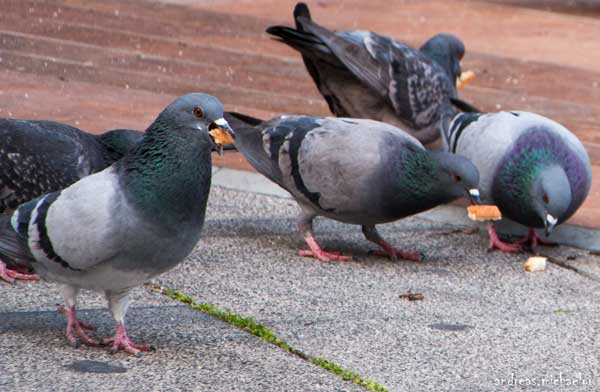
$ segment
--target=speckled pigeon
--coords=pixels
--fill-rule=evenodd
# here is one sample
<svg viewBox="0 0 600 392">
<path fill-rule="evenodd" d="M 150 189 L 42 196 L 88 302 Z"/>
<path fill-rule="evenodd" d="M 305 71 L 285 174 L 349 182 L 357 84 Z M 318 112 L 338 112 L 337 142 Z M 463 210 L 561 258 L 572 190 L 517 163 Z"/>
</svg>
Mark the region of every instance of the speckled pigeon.
<svg viewBox="0 0 600 392">
<path fill-rule="evenodd" d="M 450 34 L 438 34 L 431 38 L 418 50 L 385 36 L 366 31 L 344 31 L 334 32 L 321 27 L 312 21 L 307 4 L 297 3 L 294 12 L 296 29 L 283 26 L 271 26 L 266 31 L 301 53 L 306 67 L 319 90 L 327 102 L 332 113 L 339 117 L 367 118 L 386 122 L 408 131 L 421 142 L 426 144 L 438 139 L 442 120 L 450 120 L 458 111 L 453 105 L 465 110 L 471 106 L 457 99 L 456 80 L 461 73 L 460 61 L 465 53 L 464 45 L 460 39 Z"/>
<path fill-rule="evenodd" d="M 65 312 L 67 319 L 67 337 L 72 344 L 78 344 L 78 337 L 84 343 L 92 345 L 99 343 L 82 330 L 87 326 L 76 319 L 76 295 L 81 288 L 104 292 L 116 325 L 116 336 L 103 342 L 111 344 L 113 352 L 122 349 L 135 355 L 150 347 L 134 344 L 127 336 L 124 321 L 130 289 L 172 268 L 186 257 L 197 243 L 204 220 L 211 179 L 211 148 L 231 141 L 232 130 L 224 119 L 221 103 L 212 96 L 196 93 L 180 97 L 167 107 L 149 127 L 143 139 L 124 158 L 102 171 L 84 178 L 63 190 L 47 194 L 19 206 L 11 217 L 0 216 L 0 258 L 9 264 L 31 267 L 44 279 L 64 284 Z"/>
<path fill-rule="evenodd" d="M 313 218 L 320 215 L 342 222 L 361 225 L 363 233 L 368 240 L 382 247 L 385 252 L 377 252 L 393 259 L 400 258 L 418 261 L 420 254 L 405 252 L 394 248 L 379 235 L 374 225 L 394 221 L 464 196 L 477 197 L 478 172 L 473 164 L 466 159 L 449 153 L 427 151 L 414 137 L 391 125 L 371 120 L 342 118 L 327 118 L 303 116 L 279 116 L 253 127 L 237 127 L 235 146 L 258 171 L 291 193 L 300 206 L 301 212 L 298 219 L 298 227 L 311 250 L 300 251 L 300 255 L 311 256 L 324 261 L 350 259 L 335 252 L 324 252 L 313 237 L 312 226 Z"/>
<path fill-rule="evenodd" d="M 98 135 L 89 134 L 69 125 L 51 121 L 34 121 L 10 119 L 0 119 L 0 213 L 16 208 L 20 204 L 46 193 L 60 190 L 88 175 L 102 170 L 124 156 L 143 136 L 143 132 L 128 130 L 114 130 Z M 13 270 L 8 270 L 0 261 L 0 280 L 11 282 L 15 279 L 36 279 L 35 275 L 24 274 Z"/>
<path fill-rule="evenodd" d="M 545 228 L 546 234 L 550 233 L 554 226 L 567 220 L 581 205 L 589 192 L 591 184 L 591 167 L 588 155 L 580 141 L 566 128 L 554 121 L 533 113 L 516 111 L 481 114 L 464 113 L 455 117 L 445 135 L 445 144 L 448 150 L 472 160 L 479 170 L 482 202 L 496 204 L 504 216 L 530 228 L 527 238 L 519 243 L 505 243 L 500 240 L 492 224 L 487 225 L 490 238 L 489 249 L 498 248 L 503 251 L 519 251 L 524 243 L 529 243 L 534 250 L 542 241 L 532 228 Z"/>
</svg>

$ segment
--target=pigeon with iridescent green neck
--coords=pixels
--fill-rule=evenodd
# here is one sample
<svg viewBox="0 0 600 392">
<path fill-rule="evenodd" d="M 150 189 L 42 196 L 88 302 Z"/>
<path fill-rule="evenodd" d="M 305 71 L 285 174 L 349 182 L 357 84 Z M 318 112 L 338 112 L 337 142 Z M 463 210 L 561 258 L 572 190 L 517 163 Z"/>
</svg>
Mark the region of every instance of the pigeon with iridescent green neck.
<svg viewBox="0 0 600 392">
<path fill-rule="evenodd" d="M 132 343 L 126 332 L 124 320 L 128 304 L 128 295 L 131 289 L 174 267 L 189 254 L 199 239 L 204 220 L 211 179 L 211 149 L 233 142 L 232 131 L 224 119 L 222 106 L 216 98 L 205 94 L 188 94 L 177 99 L 162 112 L 147 130 L 145 136 L 124 158 L 102 171 L 84 178 L 63 190 L 44 195 L 18 207 L 12 216 L 0 216 L 0 258 L 9 265 L 31 267 L 43 279 L 64 284 L 65 312 L 67 319 L 67 338 L 74 346 L 80 341 L 91 346 L 99 343 L 82 330 L 88 326 L 76 318 L 76 295 L 81 288 L 104 293 L 116 325 L 115 337 L 103 340 L 115 351 L 122 349 L 136 355 L 150 347 Z"/>
<path fill-rule="evenodd" d="M 313 257 L 324 261 L 349 259 L 337 252 L 326 252 L 321 249 L 312 232 L 312 220 L 320 215 L 342 222 L 361 225 L 365 237 L 382 248 L 384 252 L 376 252 L 394 259 L 400 258 L 418 261 L 422 257 L 417 253 L 403 251 L 395 248 L 381 237 L 375 226 L 400 219 L 421 212 L 464 196 L 477 197 L 478 174 L 474 165 L 465 158 L 444 152 L 427 151 L 418 140 L 394 126 L 372 120 L 285 115 L 263 122 L 250 120 L 248 116 L 241 116 L 241 120 L 250 123 L 247 127 L 236 127 L 236 147 L 258 171 L 291 193 L 301 210 L 298 220 L 298 227 L 310 249 L 300 251 L 300 255 Z"/>
<path fill-rule="evenodd" d="M 46 193 L 62 189 L 84 177 L 104 169 L 123 157 L 127 152 L 141 140 L 143 132 L 128 130 L 112 130 L 99 135 L 90 134 L 69 125 L 52 121 L 34 120 L 0 119 L 0 213 L 11 210 L 24 203 Z M 0 260 L 0 279 L 11 283 L 16 279 L 34 280 L 38 278 L 27 271 L 16 271 L 8 268 Z"/>
<path fill-rule="evenodd" d="M 584 201 L 591 187 L 591 166 L 588 154 L 580 141 L 566 128 L 554 121 L 533 113 L 517 111 L 482 114 L 461 114 L 455 117 L 443 137 L 447 150 L 469 158 L 478 168 L 481 176 L 480 185 L 482 202 L 497 205 L 504 216 L 529 228 L 528 237 L 519 243 L 507 243 L 500 240 L 492 224 L 487 225 L 490 238 L 490 249 L 497 248 L 508 252 L 520 250 L 523 243 L 528 243 L 535 249 L 538 243 L 543 242 L 533 228 L 543 228 L 548 235 L 555 226 L 570 218 Z"/>
</svg>

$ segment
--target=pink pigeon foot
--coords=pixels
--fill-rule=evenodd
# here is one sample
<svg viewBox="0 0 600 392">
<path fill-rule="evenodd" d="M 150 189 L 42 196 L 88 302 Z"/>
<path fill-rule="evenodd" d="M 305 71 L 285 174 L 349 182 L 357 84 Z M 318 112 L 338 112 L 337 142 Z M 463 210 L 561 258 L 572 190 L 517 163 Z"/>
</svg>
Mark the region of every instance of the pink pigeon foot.
<svg viewBox="0 0 600 392">
<path fill-rule="evenodd" d="M 300 256 L 309 257 L 313 257 L 319 260 L 324 261 L 347 261 L 353 258 L 350 256 L 345 256 L 340 254 L 340 252 L 327 252 L 322 250 L 318 244 L 316 240 L 310 231 L 305 233 L 304 238 L 306 242 L 309 246 L 311 250 L 299 250 L 298 253 Z"/>
<path fill-rule="evenodd" d="M 533 228 L 529 228 L 529 231 L 527 236 L 518 243 L 521 244 L 529 245 L 533 251 L 536 251 L 539 245 L 548 246 L 557 246 L 559 244 L 548 241 L 542 239 L 536 232 Z"/>
<path fill-rule="evenodd" d="M 489 244 L 488 251 L 493 251 L 494 249 L 498 249 L 503 252 L 507 252 L 511 253 L 518 252 L 522 249 L 522 245 L 518 243 L 511 243 L 503 242 L 499 237 L 495 230 L 495 229 L 492 223 L 488 224 Z"/>
<path fill-rule="evenodd" d="M 76 314 L 75 306 L 68 307 L 70 308 L 59 307 L 58 311 L 64 314 L 67 318 L 67 327 L 66 334 L 67 338 L 74 348 L 78 347 L 80 341 L 87 345 L 94 346 L 99 345 L 98 341 L 87 336 L 84 329 L 89 330 L 95 329 L 90 325 L 82 322 L 77 319 Z"/>
<path fill-rule="evenodd" d="M 396 260 L 400 259 L 418 262 L 422 261 L 422 254 L 415 252 L 405 252 L 399 249 L 395 248 L 385 241 L 383 239 L 379 244 L 384 250 L 374 250 L 369 253 L 377 256 L 388 257 L 392 260 L 396 261 Z"/>
<path fill-rule="evenodd" d="M 319 260 L 324 261 L 347 261 L 353 258 L 350 256 L 341 255 L 339 252 L 327 252 L 320 249 L 318 250 L 299 250 L 298 253 L 300 256 L 307 257 L 313 257 Z"/>
<path fill-rule="evenodd" d="M 90 324 L 84 322 L 80 320 L 76 319 L 76 320 L 81 328 L 86 330 L 93 331 L 95 328 Z M 63 314 L 68 317 L 67 314 L 67 310 L 62 306 L 58 306 L 57 309 L 58 312 Z"/>
<path fill-rule="evenodd" d="M 129 338 L 126 331 L 125 327 L 123 323 L 117 323 L 116 332 L 114 337 L 104 339 L 103 343 L 107 345 L 113 344 L 112 345 L 111 353 L 115 353 L 122 350 L 137 357 L 141 357 L 141 352 L 148 351 L 155 351 L 154 347 L 147 345 L 141 345 L 133 343 Z"/>
<path fill-rule="evenodd" d="M 366 239 L 375 244 L 379 245 L 384 250 L 375 250 L 368 253 L 379 256 L 388 257 L 392 260 L 403 259 L 417 262 L 422 260 L 422 255 L 415 252 L 405 252 L 399 249 L 395 248 L 381 237 L 375 226 L 370 226 L 362 225 L 362 231 Z"/>
<path fill-rule="evenodd" d="M 3 280 L 9 283 L 14 283 L 15 280 L 39 280 L 38 276 L 34 274 L 30 274 L 22 273 L 16 271 L 8 268 L 4 262 L 0 260 L 0 280 Z"/>
</svg>

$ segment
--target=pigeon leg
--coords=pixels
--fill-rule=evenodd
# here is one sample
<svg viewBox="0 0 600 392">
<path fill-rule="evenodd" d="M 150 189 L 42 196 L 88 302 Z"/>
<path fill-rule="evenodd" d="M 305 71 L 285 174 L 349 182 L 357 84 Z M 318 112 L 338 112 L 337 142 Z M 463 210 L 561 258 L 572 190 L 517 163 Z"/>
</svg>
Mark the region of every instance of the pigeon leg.
<svg viewBox="0 0 600 392">
<path fill-rule="evenodd" d="M 533 228 L 529 228 L 528 235 L 522 240 L 518 242 L 521 244 L 525 244 L 529 245 L 534 252 L 537 252 L 537 248 L 541 245 L 546 246 L 557 246 L 558 244 L 551 242 L 543 240 L 536 232 Z"/>
<path fill-rule="evenodd" d="M 489 242 L 489 246 L 488 251 L 493 251 L 494 249 L 498 249 L 503 252 L 518 252 L 522 249 L 522 245 L 517 243 L 514 244 L 512 243 L 503 242 L 499 237 L 494 228 L 493 223 L 489 223 L 488 226 Z"/>
<path fill-rule="evenodd" d="M 116 324 L 116 332 L 113 337 L 104 339 L 103 344 L 112 345 L 111 353 L 115 353 L 122 350 L 137 357 L 141 357 L 141 352 L 154 350 L 153 346 L 136 344 L 131 341 L 127 334 L 124 322 L 124 318 L 128 307 L 128 297 L 129 289 L 125 292 L 115 293 L 111 292 L 107 292 L 106 295 L 109 303 L 109 307 Z"/>
<path fill-rule="evenodd" d="M 405 252 L 393 247 L 393 246 L 383 239 L 374 226 L 368 226 L 362 225 L 362 231 L 367 240 L 376 244 L 383 248 L 383 251 L 379 250 L 370 252 L 372 254 L 380 256 L 386 256 L 395 261 L 399 258 L 412 261 L 421 261 L 421 254 L 414 252 Z"/>
<path fill-rule="evenodd" d="M 65 303 L 66 307 L 59 307 L 59 312 L 64 313 L 67 318 L 67 327 L 66 334 L 67 338 L 73 347 L 78 348 L 80 341 L 87 345 L 92 345 L 94 346 L 99 344 L 99 342 L 87 336 L 84 329 L 94 329 L 90 325 L 79 321 L 76 316 L 76 297 L 79 291 L 78 288 L 71 286 L 65 286 L 63 289 L 63 295 L 65 299 Z"/>
<path fill-rule="evenodd" d="M 34 274 L 29 274 L 21 273 L 7 267 L 5 263 L 0 259 L 0 280 L 3 280 L 9 283 L 14 283 L 15 279 L 24 280 L 39 280 L 38 276 Z"/>
<path fill-rule="evenodd" d="M 314 217 L 314 214 L 301 213 L 298 222 L 298 227 L 310 249 L 311 250 L 298 250 L 298 255 L 306 257 L 313 257 L 322 261 L 344 261 L 351 260 L 352 256 L 346 256 L 342 255 L 338 252 L 326 252 L 321 249 L 312 232 L 312 221 Z"/>
<path fill-rule="evenodd" d="M 80 320 L 76 319 L 75 321 L 78 323 L 81 328 L 86 330 L 93 331 L 95 328 L 90 324 L 84 322 Z M 69 317 L 68 313 L 71 310 L 66 310 L 68 309 L 63 306 L 58 306 L 57 309 L 58 312 L 63 314 L 64 316 L 68 318 Z M 74 308 L 71 312 L 73 313 L 73 318 L 74 316 L 75 310 Z"/>
</svg>

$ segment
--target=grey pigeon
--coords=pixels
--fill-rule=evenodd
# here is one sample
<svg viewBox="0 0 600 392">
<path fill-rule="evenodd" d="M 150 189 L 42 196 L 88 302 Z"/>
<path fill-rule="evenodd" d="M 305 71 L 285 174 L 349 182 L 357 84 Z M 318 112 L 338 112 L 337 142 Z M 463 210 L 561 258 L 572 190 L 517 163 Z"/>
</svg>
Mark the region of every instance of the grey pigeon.
<svg viewBox="0 0 600 392">
<path fill-rule="evenodd" d="M 128 130 L 114 130 L 98 135 L 89 134 L 69 125 L 51 121 L 38 121 L 7 119 L 0 119 L 0 213 L 14 209 L 19 205 L 43 194 L 63 189 L 81 178 L 104 169 L 125 155 L 143 136 L 143 132 Z M 11 282 L 15 279 L 35 279 L 35 276 L 6 269 L 4 264 L 0 262 L 0 280 Z"/>
<path fill-rule="evenodd" d="M 300 116 L 279 116 L 258 125 L 236 128 L 235 146 L 258 171 L 292 194 L 301 210 L 298 220 L 298 227 L 310 249 L 299 253 L 325 261 L 349 259 L 336 252 L 325 252 L 319 246 L 312 232 L 312 220 L 319 215 L 347 223 L 361 225 L 366 238 L 384 249 L 383 255 L 419 261 L 420 255 L 395 249 L 380 236 L 374 225 L 394 221 L 464 196 L 477 197 L 478 173 L 474 165 L 466 159 L 446 152 L 429 152 L 415 138 L 393 126 L 373 120 Z"/>
<path fill-rule="evenodd" d="M 367 118 L 386 122 L 408 131 L 421 142 L 426 144 L 438 139 L 443 119 L 448 121 L 459 111 L 452 105 L 457 104 L 462 110 L 473 110 L 470 106 L 457 98 L 456 80 L 461 74 L 460 62 L 465 52 L 464 45 L 460 39 L 450 34 L 437 34 L 417 50 L 391 38 L 367 31 L 342 31 L 334 32 L 321 27 L 312 21 L 307 5 L 299 2 L 293 11 L 297 29 L 283 26 L 271 26 L 266 31 L 301 53 L 306 67 L 322 95 L 326 100 L 332 113 L 339 117 Z"/>
<path fill-rule="evenodd" d="M 547 236 L 556 225 L 565 221 L 580 207 L 589 192 L 591 184 L 591 166 L 587 152 L 576 136 L 555 121 L 533 113 L 517 111 L 482 114 L 459 114 L 452 122 L 444 137 L 446 149 L 469 159 L 479 168 L 481 197 L 483 202 L 497 205 L 504 216 L 530 228 L 528 236 L 523 242 L 514 244 L 502 242 L 498 237 L 492 224 L 487 225 L 490 239 L 489 249 L 498 248 L 503 251 L 518 251 L 526 241 L 535 250 L 541 240 L 532 228 L 545 228 Z"/>
<path fill-rule="evenodd" d="M 11 217 L 0 217 L 0 256 L 7 264 L 31 267 L 44 279 L 64 284 L 65 312 L 67 316 L 67 337 L 72 344 L 77 344 L 79 339 L 89 345 L 98 344 L 82 330 L 87 326 L 76 319 L 76 297 L 79 289 L 88 289 L 104 293 L 116 325 L 116 335 L 103 343 L 111 344 L 113 352 L 122 349 L 132 354 L 138 354 L 150 347 L 134 344 L 127 336 L 124 320 L 131 289 L 172 268 L 184 259 L 197 243 L 204 220 L 211 179 L 211 148 L 223 144 L 224 136 L 233 132 L 223 117 L 222 106 L 216 98 L 205 94 L 188 94 L 177 99 L 163 111 L 150 126 L 141 142 L 121 160 L 102 171 L 84 178 L 64 190 L 50 193 L 19 206 Z"/>
</svg>

